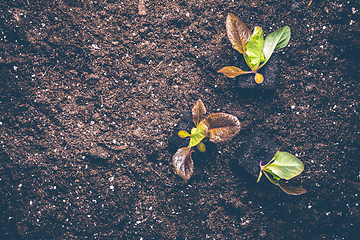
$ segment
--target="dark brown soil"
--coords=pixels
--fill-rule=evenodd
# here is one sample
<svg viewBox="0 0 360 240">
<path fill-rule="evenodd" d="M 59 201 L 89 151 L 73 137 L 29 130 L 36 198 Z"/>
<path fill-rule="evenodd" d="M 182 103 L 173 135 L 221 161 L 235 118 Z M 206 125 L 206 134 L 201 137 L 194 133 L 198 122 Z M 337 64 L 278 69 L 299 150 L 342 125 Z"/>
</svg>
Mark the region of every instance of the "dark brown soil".
<svg viewBox="0 0 360 240">
<path fill-rule="evenodd" d="M 0 175 L 1 239 L 77 239 L 84 238 L 119 239 L 356 239 L 360 236 L 359 99 L 359 57 L 360 53 L 358 1 L 337 0 L 333 1 L 270 1 L 194 0 L 187 1 L 69 0 L 9 0 L 0 2 L 0 130 L 1 152 Z M 276 54 L 279 60 L 276 90 L 272 93 L 244 94 L 238 86 L 242 78 L 230 79 L 215 72 L 224 66 L 237 65 L 243 59 L 231 46 L 226 36 L 225 21 L 228 12 L 237 15 L 252 29 L 257 25 L 262 26 L 266 35 L 287 24 L 293 32 L 288 47 Z M 200 97 L 210 112 L 226 112 L 236 115 L 245 126 L 231 142 L 212 145 L 210 153 L 195 159 L 195 173 L 187 184 L 175 174 L 170 160 L 176 150 L 171 145 L 174 129 Z M 235 154 L 252 132 L 253 128 L 261 131 L 303 161 L 306 170 L 293 181 L 309 191 L 300 196 L 288 196 L 263 179 L 259 183 L 241 167 Z"/>
</svg>

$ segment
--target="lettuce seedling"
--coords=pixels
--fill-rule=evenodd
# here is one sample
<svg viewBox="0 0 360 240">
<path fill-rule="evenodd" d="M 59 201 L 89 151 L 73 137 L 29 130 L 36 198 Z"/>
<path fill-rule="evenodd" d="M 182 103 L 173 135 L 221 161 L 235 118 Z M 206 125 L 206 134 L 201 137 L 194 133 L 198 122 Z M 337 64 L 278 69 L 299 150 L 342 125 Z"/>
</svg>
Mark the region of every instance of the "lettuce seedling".
<svg viewBox="0 0 360 240">
<path fill-rule="evenodd" d="M 261 27 L 256 26 L 253 33 L 251 33 L 247 26 L 236 16 L 232 14 L 228 14 L 226 24 L 227 35 L 234 49 L 243 54 L 246 63 L 252 71 L 244 71 L 234 66 L 227 66 L 217 71 L 224 74 L 230 78 L 234 78 L 239 75 L 246 74 L 255 73 L 255 82 L 259 84 L 263 82 L 263 77 L 261 73 L 256 72 L 267 63 L 273 52 L 285 47 L 289 42 L 291 34 L 290 28 L 286 26 L 270 34 L 264 39 L 264 33 Z"/>
<path fill-rule="evenodd" d="M 241 123 L 236 116 L 224 113 L 213 113 L 205 118 L 206 113 L 206 109 L 202 101 L 199 99 L 193 107 L 192 110 L 193 121 L 195 125 L 190 134 L 184 130 L 179 131 L 178 134 L 181 138 L 185 138 L 190 137 L 190 139 L 188 147 L 184 147 L 177 150 L 177 152 L 173 155 L 172 162 L 178 175 L 186 181 L 190 179 L 194 170 L 194 164 L 190 154 L 195 151 L 192 148 L 196 146 L 199 151 L 205 152 L 206 148 L 204 143 L 202 141 L 205 137 L 209 137 L 209 142 L 217 143 L 230 140 L 239 133 L 242 127 Z"/>
<path fill-rule="evenodd" d="M 282 179 L 289 180 L 296 176 L 300 174 L 304 169 L 303 163 L 294 156 L 286 152 L 281 151 L 277 151 L 273 159 L 269 163 L 264 166 L 261 165 L 262 161 L 260 161 L 260 172 L 257 181 L 258 183 L 263 173 L 268 178 L 270 182 L 280 187 L 285 193 L 292 195 L 300 195 L 306 192 L 305 188 L 300 187 L 296 187 L 287 185 Z"/>
</svg>

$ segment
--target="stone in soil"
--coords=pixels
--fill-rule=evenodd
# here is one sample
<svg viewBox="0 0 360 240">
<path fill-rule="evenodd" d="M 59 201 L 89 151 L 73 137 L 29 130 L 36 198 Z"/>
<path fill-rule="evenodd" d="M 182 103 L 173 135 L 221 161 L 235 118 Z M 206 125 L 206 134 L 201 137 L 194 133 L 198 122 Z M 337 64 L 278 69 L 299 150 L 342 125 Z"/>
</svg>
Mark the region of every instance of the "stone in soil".
<svg viewBox="0 0 360 240">
<path fill-rule="evenodd" d="M 260 161 L 263 161 L 262 165 L 266 164 L 272 159 L 275 154 L 280 148 L 281 146 L 276 143 L 272 141 L 262 132 L 258 130 L 251 130 L 249 136 L 240 147 L 235 154 L 235 156 L 239 161 L 240 166 L 242 167 L 249 173 L 256 178 L 258 177 L 260 169 L 259 164 Z"/>
<path fill-rule="evenodd" d="M 268 95 L 272 96 L 276 89 L 276 84 L 278 80 L 278 66 L 279 60 L 278 54 L 273 54 L 268 62 L 262 68 L 257 71 L 262 74 L 264 78 L 263 82 L 261 84 L 257 84 L 254 79 L 256 74 L 248 74 L 239 76 L 236 78 L 237 82 L 237 86 L 239 94 L 239 96 L 244 97 L 248 96 L 248 97 Z M 249 68 L 246 64 L 242 57 L 238 63 L 240 69 L 245 70 Z"/>
</svg>

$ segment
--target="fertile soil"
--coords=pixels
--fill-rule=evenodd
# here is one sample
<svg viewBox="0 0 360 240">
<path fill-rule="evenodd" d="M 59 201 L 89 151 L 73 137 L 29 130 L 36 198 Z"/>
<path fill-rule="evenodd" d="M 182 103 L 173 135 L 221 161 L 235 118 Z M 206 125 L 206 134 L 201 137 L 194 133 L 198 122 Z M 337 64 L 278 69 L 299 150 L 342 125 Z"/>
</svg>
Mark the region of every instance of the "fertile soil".
<svg viewBox="0 0 360 240">
<path fill-rule="evenodd" d="M 0 239 L 245 239 L 359 239 L 360 233 L 359 102 L 360 48 L 359 15 L 360 7 L 357 1 L 336 0 L 313 1 L 177 0 L 152 1 L 148 0 L 73 0 L 6 0 L 0 2 L 0 162 Z M 292 35 L 288 46 L 277 53 L 277 73 L 275 89 L 270 93 L 262 91 L 242 91 L 240 84 L 244 76 L 231 79 L 216 72 L 224 66 L 239 66 L 244 58 L 232 48 L 226 36 L 225 21 L 228 12 L 237 15 L 251 30 L 257 25 L 263 27 L 265 35 L 286 25 L 292 29 Z M 208 112 L 224 112 L 236 115 L 245 126 L 232 141 L 216 144 L 206 143 L 209 149 L 204 155 L 194 153 L 195 173 L 187 183 L 174 173 L 172 157 L 176 150 L 176 132 L 181 121 L 190 120 L 187 131 L 192 130 L 190 111 L 197 99 L 203 100 Z M 288 196 L 263 177 L 260 183 L 239 164 L 238 152 L 252 135 L 254 129 L 263 132 L 270 140 L 296 156 L 304 163 L 305 171 L 291 182 L 308 190 L 301 196 Z"/>
</svg>

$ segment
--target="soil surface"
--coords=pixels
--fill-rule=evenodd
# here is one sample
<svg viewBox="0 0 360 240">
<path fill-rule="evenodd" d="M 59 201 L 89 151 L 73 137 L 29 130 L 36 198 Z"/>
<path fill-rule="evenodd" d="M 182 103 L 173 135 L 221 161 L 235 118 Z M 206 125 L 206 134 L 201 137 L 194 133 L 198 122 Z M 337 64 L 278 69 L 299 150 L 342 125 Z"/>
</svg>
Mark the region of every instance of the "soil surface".
<svg viewBox="0 0 360 240">
<path fill-rule="evenodd" d="M 1 239 L 315 239 L 356 239 L 360 236 L 359 99 L 360 42 L 358 1 L 335 0 L 329 1 L 221 0 L 158 1 L 142 0 L 72 0 L 7 0 L 0 3 L 0 207 Z M 215 72 L 225 66 L 239 66 L 244 58 L 232 48 L 226 36 L 225 21 L 228 12 L 237 15 L 251 30 L 257 25 L 263 27 L 265 35 L 286 25 L 293 31 L 287 47 L 276 53 L 278 70 L 275 88 L 272 93 L 241 91 L 242 75 L 233 80 Z M 208 145 L 208 152 L 194 157 L 195 173 L 187 183 L 175 174 L 171 161 L 177 147 L 173 145 L 180 122 L 187 118 L 193 105 L 200 98 L 209 112 L 224 112 L 236 115 L 245 126 L 231 142 Z M 289 196 L 263 178 L 260 183 L 240 165 L 236 153 L 255 130 L 259 130 L 280 146 L 285 142 L 285 150 L 297 156 L 304 164 L 306 170 L 291 182 L 307 189 L 307 193 L 299 196 Z"/>
</svg>

